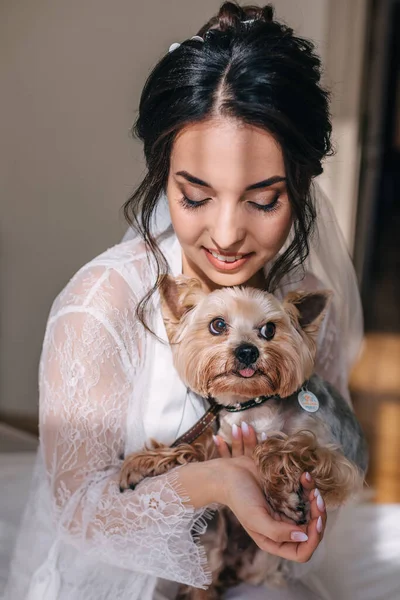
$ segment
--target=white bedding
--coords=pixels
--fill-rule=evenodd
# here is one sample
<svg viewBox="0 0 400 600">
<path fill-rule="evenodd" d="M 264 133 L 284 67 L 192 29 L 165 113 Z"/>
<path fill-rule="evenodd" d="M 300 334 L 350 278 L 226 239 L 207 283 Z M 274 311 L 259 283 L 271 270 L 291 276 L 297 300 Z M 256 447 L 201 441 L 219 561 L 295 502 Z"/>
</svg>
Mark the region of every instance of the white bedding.
<svg viewBox="0 0 400 600">
<path fill-rule="evenodd" d="M 400 600 L 400 504 L 384 504 L 380 505 L 365 503 L 344 507 L 336 524 L 327 541 L 327 553 L 319 573 L 331 595 L 332 600 Z"/>
<path fill-rule="evenodd" d="M 327 554 L 319 573 L 328 584 L 332 600 L 400 600 L 400 505 L 376 505 L 366 503 L 356 506 L 350 506 L 343 509 L 340 517 L 329 539 Z M 0 598 L 5 584 L 11 550 L 30 483 L 30 476 L 35 456 L 34 452 L 0 453 Z"/>
<path fill-rule="evenodd" d="M 16 453 L 0 453 L 0 564 L 0 597 L 1 597 L 6 581 L 11 552 L 18 527 L 18 523 L 22 513 L 29 489 L 31 475 L 36 455 L 35 452 L 20 452 Z"/>
</svg>

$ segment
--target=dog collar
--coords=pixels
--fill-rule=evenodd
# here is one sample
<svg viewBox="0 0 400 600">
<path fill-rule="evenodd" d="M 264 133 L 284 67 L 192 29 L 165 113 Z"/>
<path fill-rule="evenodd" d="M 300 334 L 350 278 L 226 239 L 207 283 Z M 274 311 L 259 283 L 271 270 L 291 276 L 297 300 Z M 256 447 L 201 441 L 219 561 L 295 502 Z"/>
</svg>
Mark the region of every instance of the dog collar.
<svg viewBox="0 0 400 600">
<path fill-rule="evenodd" d="M 216 402 L 214 398 L 210 396 L 207 399 L 210 405 L 210 407 L 204 415 L 196 422 L 194 426 L 176 440 L 174 442 L 170 447 L 176 447 L 184 443 L 191 444 L 203 434 L 213 423 L 219 419 L 219 413 L 223 410 L 230 412 L 241 412 L 260 405 L 273 398 L 278 398 L 280 397 L 275 395 L 273 396 L 259 396 L 242 403 L 238 403 L 232 406 L 226 406 Z"/>
<path fill-rule="evenodd" d="M 234 405 L 222 405 L 216 402 L 214 398 L 210 397 L 208 398 L 209 404 L 218 406 L 221 410 L 225 410 L 232 413 L 236 412 L 240 412 L 259 406 L 272 399 L 277 399 L 281 398 L 277 395 L 267 396 L 262 395 L 254 398 L 242 403 L 237 403 Z"/>
<path fill-rule="evenodd" d="M 170 447 L 176 447 L 181 444 L 186 443 L 191 444 L 205 432 L 213 423 L 219 419 L 219 413 L 223 410 L 230 412 L 241 412 L 260 405 L 271 399 L 280 397 L 276 395 L 271 396 L 259 396 L 242 403 L 238 403 L 232 406 L 226 406 L 216 402 L 214 398 L 210 396 L 207 399 L 210 405 L 210 407 L 203 416 L 196 422 L 194 426 L 176 440 Z"/>
</svg>

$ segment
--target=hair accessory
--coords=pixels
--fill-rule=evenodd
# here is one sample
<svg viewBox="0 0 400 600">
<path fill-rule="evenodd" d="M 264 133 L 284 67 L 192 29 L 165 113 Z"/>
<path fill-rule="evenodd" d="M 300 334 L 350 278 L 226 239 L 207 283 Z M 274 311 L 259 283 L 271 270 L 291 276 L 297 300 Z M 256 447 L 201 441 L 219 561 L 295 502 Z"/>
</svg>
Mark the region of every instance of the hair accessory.
<svg viewBox="0 0 400 600">
<path fill-rule="evenodd" d="M 179 48 L 181 44 L 176 42 L 170 45 L 169 50 L 170 53 Z M 189 38 L 192 40 L 201 41 L 199 42 L 204 42 L 204 39 L 201 37 L 196 35 Z"/>
<path fill-rule="evenodd" d="M 241 22 L 245 24 L 247 23 L 251 23 L 255 21 L 257 19 L 251 19 L 249 20 L 243 21 Z"/>
<path fill-rule="evenodd" d="M 179 43 L 174 43 L 170 45 L 169 50 L 170 53 L 174 51 L 176 49 L 182 44 Z"/>
</svg>

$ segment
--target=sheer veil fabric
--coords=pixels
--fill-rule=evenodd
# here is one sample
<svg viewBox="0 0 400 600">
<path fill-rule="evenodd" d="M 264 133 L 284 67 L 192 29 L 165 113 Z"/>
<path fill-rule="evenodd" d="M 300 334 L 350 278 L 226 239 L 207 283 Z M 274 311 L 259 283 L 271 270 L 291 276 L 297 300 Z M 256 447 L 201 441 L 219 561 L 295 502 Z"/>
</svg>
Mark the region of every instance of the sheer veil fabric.
<svg viewBox="0 0 400 600">
<path fill-rule="evenodd" d="M 153 285 L 156 275 L 155 265 L 138 233 L 130 230 L 121 242 L 83 266 L 54 300 L 47 323 L 39 369 L 39 405 L 40 443 L 29 496 L 16 545 L 5 595 L 9 600 L 152 600 L 161 577 L 203 588 L 211 581 L 200 536 L 207 526 L 207 510 L 194 511 L 178 484 L 176 471 L 144 482 L 134 491 L 119 493 L 118 478 L 122 454 L 138 450 L 152 437 L 168 444 L 195 423 L 205 410 L 205 401 L 185 388 L 174 369 L 169 346 L 148 333 L 134 315 L 137 303 Z M 321 329 L 315 370 L 348 397 L 347 382 L 349 370 L 358 353 L 362 337 L 362 313 L 354 272 L 330 204 L 319 189 L 314 189 L 319 221 L 304 273 L 294 273 L 283 281 L 276 294 L 281 297 L 291 288 L 328 288 L 334 291 L 334 301 Z M 177 276 L 182 271 L 181 248 L 171 226 L 166 199 L 163 194 L 153 225 L 172 274 Z M 150 325 L 160 338 L 167 342 L 157 292 L 151 300 Z M 315 564 L 314 558 L 306 565 L 294 565 L 294 573 L 303 573 Z"/>
</svg>

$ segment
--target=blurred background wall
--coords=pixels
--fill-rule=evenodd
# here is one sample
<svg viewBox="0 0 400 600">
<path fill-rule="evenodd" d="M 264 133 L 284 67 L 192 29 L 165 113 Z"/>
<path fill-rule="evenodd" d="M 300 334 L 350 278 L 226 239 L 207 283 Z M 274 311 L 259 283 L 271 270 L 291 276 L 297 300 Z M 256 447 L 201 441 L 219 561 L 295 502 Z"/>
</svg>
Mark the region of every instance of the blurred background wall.
<svg viewBox="0 0 400 600">
<path fill-rule="evenodd" d="M 143 168 L 141 146 L 128 136 L 144 81 L 151 68 L 172 43 L 193 35 L 222 3 L 218 0 L 120 0 L 112 2 L 108 0 L 2 0 L 0 7 L 1 146 L 0 153 L 0 190 L 1 212 L 0 251 L 0 414 L 12 417 L 37 419 L 37 368 L 46 319 L 52 301 L 76 270 L 88 260 L 120 240 L 125 228 L 120 208 L 140 179 Z M 329 162 L 321 183 L 334 201 L 339 219 L 350 248 L 353 242 L 357 176 L 360 79 L 362 70 L 365 0 L 275 0 L 276 14 L 301 34 L 314 40 L 326 66 L 325 80 L 334 90 L 333 107 L 339 150 L 337 157 Z"/>
</svg>

